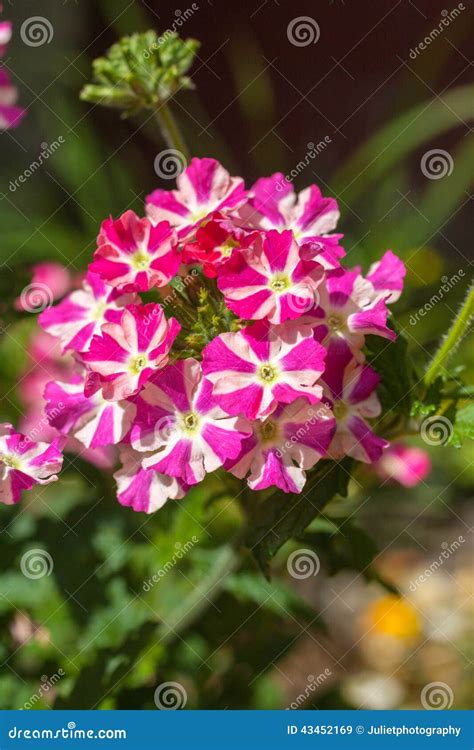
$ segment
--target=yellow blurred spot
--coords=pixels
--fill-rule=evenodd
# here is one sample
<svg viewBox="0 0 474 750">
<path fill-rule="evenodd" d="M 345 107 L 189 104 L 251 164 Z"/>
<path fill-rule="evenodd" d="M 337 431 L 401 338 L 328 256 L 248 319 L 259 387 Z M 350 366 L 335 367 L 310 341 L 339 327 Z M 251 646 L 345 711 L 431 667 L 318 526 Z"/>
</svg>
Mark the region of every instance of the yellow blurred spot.
<svg viewBox="0 0 474 750">
<path fill-rule="evenodd" d="M 407 601 L 395 595 L 388 595 L 371 603 L 367 609 L 364 618 L 364 624 L 374 632 L 378 634 L 387 635 L 404 640 L 410 640 L 418 637 L 421 633 L 421 623 L 416 611 Z"/>
<path fill-rule="evenodd" d="M 406 253 L 407 280 L 411 286 L 418 287 L 422 287 L 438 281 L 444 269 L 444 263 L 443 259 L 437 251 L 429 247 L 425 247 L 417 250 L 415 249 Z"/>
</svg>

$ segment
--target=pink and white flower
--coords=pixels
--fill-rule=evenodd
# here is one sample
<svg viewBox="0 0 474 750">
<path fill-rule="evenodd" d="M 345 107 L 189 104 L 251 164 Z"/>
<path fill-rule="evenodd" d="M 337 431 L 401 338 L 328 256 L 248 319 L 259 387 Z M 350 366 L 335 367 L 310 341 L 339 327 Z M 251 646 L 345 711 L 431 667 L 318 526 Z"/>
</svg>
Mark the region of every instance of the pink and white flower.
<svg viewBox="0 0 474 750">
<path fill-rule="evenodd" d="M 403 289 L 404 278 L 406 274 L 406 268 L 404 263 L 389 249 L 379 261 L 371 265 L 366 278 L 374 287 L 376 299 L 383 299 L 388 304 L 396 302 L 399 298 Z"/>
<path fill-rule="evenodd" d="M 102 333 L 93 337 L 89 351 L 83 354 L 83 359 L 91 370 L 100 374 L 104 398 L 108 400 L 121 400 L 137 393 L 154 371 L 165 366 L 168 361 L 168 355 L 174 340 L 180 331 L 180 325 L 174 318 L 166 319 L 161 305 L 150 303 L 145 305 L 128 305 L 122 313 L 120 323 L 105 323 L 102 327 Z"/>
<path fill-rule="evenodd" d="M 217 214 L 214 218 L 198 228 L 193 241 L 185 244 L 182 253 L 182 263 L 193 265 L 197 263 L 202 264 L 203 274 L 209 278 L 215 278 L 220 268 L 227 263 L 241 243 L 246 233 L 242 230 L 234 226 L 230 220 L 221 215 Z"/>
<path fill-rule="evenodd" d="M 313 467 L 326 453 L 336 428 L 336 424 L 332 411 L 325 405 L 321 403 L 316 406 L 309 404 L 306 399 L 300 398 L 285 406 L 279 405 L 269 417 L 253 423 L 254 433 L 242 443 L 242 449 L 236 460 L 226 462 L 226 469 L 239 478 L 243 478 L 249 473 L 248 484 L 252 490 L 262 490 L 274 485 L 285 492 L 300 493 L 306 481 L 305 470 Z"/>
<path fill-rule="evenodd" d="M 188 166 L 177 178 L 177 190 L 170 191 L 158 189 L 146 197 L 146 213 L 154 224 L 165 220 L 178 229 L 180 238 L 185 238 L 206 219 L 215 212 L 227 213 L 243 203 L 246 195 L 242 178 L 238 177 L 231 177 L 219 162 L 211 158 L 193 158 Z"/>
<path fill-rule="evenodd" d="M 422 482 L 429 474 L 432 467 L 430 458 L 428 454 L 425 450 L 401 443 L 393 443 L 384 452 L 381 458 L 371 467 L 382 480 L 395 481 L 405 487 L 410 488 L 415 486 Z"/>
<path fill-rule="evenodd" d="M 276 173 L 267 178 L 261 178 L 254 184 L 249 192 L 249 199 L 238 211 L 239 220 L 245 228 L 263 230 L 276 229 L 280 230 L 291 229 L 298 243 L 307 246 L 306 250 L 308 259 L 314 259 L 327 268 L 339 267 L 339 259 L 346 254 L 339 244 L 342 234 L 330 234 L 337 224 L 340 214 L 337 202 L 332 198 L 323 198 L 318 187 L 313 184 L 297 195 L 292 185 L 281 173 Z"/>
<path fill-rule="evenodd" d="M 180 499 L 185 495 L 189 488 L 180 480 L 174 477 L 161 474 L 152 469 L 142 468 L 143 453 L 139 453 L 129 448 L 123 448 L 121 452 L 122 466 L 114 475 L 117 485 L 117 498 L 120 504 L 139 512 L 152 513 L 160 508 L 170 499 Z"/>
<path fill-rule="evenodd" d="M 269 415 L 279 403 L 290 403 L 302 395 L 311 403 L 318 402 L 323 391 L 317 381 L 324 369 L 325 350 L 312 337 L 309 330 L 290 323 L 274 327 L 264 322 L 259 322 L 236 333 L 223 333 L 208 344 L 203 352 L 203 371 L 213 385 L 213 398 L 229 415 L 243 413 L 250 419 L 262 418 Z"/>
<path fill-rule="evenodd" d="M 72 280 L 70 271 L 60 263 L 52 262 L 44 262 L 35 265 L 32 269 L 32 278 L 29 287 L 33 293 L 35 289 L 43 292 L 42 307 L 39 309 L 44 309 L 44 296 L 47 296 L 49 302 L 62 297 L 72 288 Z M 15 300 L 15 309 L 31 312 L 31 305 L 27 304 L 24 298 L 21 296 Z"/>
<path fill-rule="evenodd" d="M 57 305 L 42 312 L 39 318 L 40 325 L 50 334 L 59 338 L 63 345 L 63 351 L 71 350 L 81 352 L 87 349 L 94 335 L 99 333 L 103 324 L 107 322 L 120 322 L 124 306 L 137 300 L 136 295 L 122 295 L 117 291 L 105 285 L 101 278 L 95 273 L 89 271 L 83 283 L 83 288 L 75 291 L 70 294 Z"/>
<path fill-rule="evenodd" d="M 180 479 L 190 486 L 201 481 L 205 475 L 222 466 L 227 459 L 235 458 L 239 453 L 242 440 L 252 432 L 247 422 L 242 416 L 230 417 L 217 406 L 211 396 L 212 386 L 202 375 L 201 366 L 193 357 L 170 365 L 149 381 L 140 396 L 143 403 L 131 434 L 131 442 L 134 448 L 153 453 L 143 459 L 143 466 Z"/>
<path fill-rule="evenodd" d="M 9 42 L 10 42 L 12 34 L 12 23 L 9 21 L 0 21 L 0 57 L 4 56 Z M 0 11 L 3 9 L 0 5 Z"/>
<path fill-rule="evenodd" d="M 9 74 L 5 69 L 0 69 L 0 131 L 10 129 L 18 126 L 23 118 L 26 112 L 23 108 L 16 106 L 18 95 L 17 87 L 12 84 Z"/>
<path fill-rule="evenodd" d="M 340 359 L 333 356 L 329 349 L 323 379 L 325 400 L 331 407 L 337 422 L 337 430 L 328 451 L 328 456 L 338 461 L 347 454 L 358 460 L 367 463 L 372 463 L 378 460 L 389 443 L 374 433 L 366 420 L 378 417 L 381 412 L 381 405 L 375 392 L 380 379 L 378 374 L 369 366 L 352 359 L 346 367 L 341 367 Z"/>
<path fill-rule="evenodd" d="M 100 388 L 100 381 L 96 385 L 96 390 L 92 393 L 90 386 L 87 397 L 84 393 L 84 377 L 77 376 L 67 383 L 54 381 L 47 384 L 45 391 L 46 406 L 45 410 L 50 424 L 62 434 L 74 437 L 83 445 L 88 448 L 94 448 L 117 444 L 122 441 L 129 431 L 136 413 L 136 405 L 130 401 L 108 401 L 103 398 Z M 98 382 L 101 376 L 97 376 Z"/>
<path fill-rule="evenodd" d="M 364 345 L 366 335 L 371 334 L 394 340 L 397 334 L 387 326 L 388 311 L 384 300 L 374 293 L 374 286 L 360 275 L 359 269 L 351 270 L 339 269 L 327 272 L 325 282 L 318 287 L 319 302 L 304 321 L 311 321 L 316 339 L 325 345 L 332 340 L 344 341 L 354 350 L 360 350 Z"/>
<path fill-rule="evenodd" d="M 257 320 L 266 319 L 273 323 L 277 324 L 299 317 L 314 306 L 316 298 L 316 291 L 324 276 L 324 270 L 318 263 L 301 259 L 299 246 L 294 239 L 291 231 L 278 232 L 272 229 L 263 235 L 256 234 L 248 247 L 235 254 L 218 272 L 218 286 L 224 295 L 226 305 L 238 316 L 247 320 Z"/>
<path fill-rule="evenodd" d="M 32 442 L 27 436 L 16 432 L 11 424 L 5 423 L 0 426 L 0 502 L 8 505 L 19 502 L 23 490 L 31 489 L 34 484 L 47 484 L 57 480 L 57 473 L 61 470 L 63 458 L 56 440 L 49 444 L 41 442 Z"/>
<path fill-rule="evenodd" d="M 155 287 L 163 287 L 176 273 L 180 264 L 180 257 L 177 251 L 177 235 L 166 220 L 153 226 L 147 218 L 139 218 L 133 211 L 127 210 L 117 221 L 110 218 L 103 222 L 98 238 L 98 247 L 89 268 L 96 273 L 109 285 L 126 292 L 139 291 L 143 292 Z"/>
</svg>

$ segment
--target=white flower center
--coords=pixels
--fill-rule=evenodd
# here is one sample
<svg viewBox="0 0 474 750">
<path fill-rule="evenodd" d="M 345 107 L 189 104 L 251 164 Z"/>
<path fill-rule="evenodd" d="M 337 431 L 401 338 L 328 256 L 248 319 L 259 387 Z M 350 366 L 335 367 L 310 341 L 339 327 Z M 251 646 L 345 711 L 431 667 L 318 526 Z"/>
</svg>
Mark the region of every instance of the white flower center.
<svg viewBox="0 0 474 750">
<path fill-rule="evenodd" d="M 269 363 L 265 363 L 260 366 L 258 373 L 260 380 L 266 385 L 270 385 L 274 383 L 278 378 L 278 373 L 277 368 L 273 365 Z"/>
<path fill-rule="evenodd" d="M 278 423 L 268 418 L 265 422 L 259 424 L 257 428 L 259 434 L 261 444 L 270 444 L 278 440 L 280 433 L 280 431 Z"/>
<path fill-rule="evenodd" d="M 330 330 L 334 332 L 338 332 L 342 330 L 345 326 L 345 322 L 343 317 L 335 313 L 331 313 L 327 318 L 327 324 Z"/>
<path fill-rule="evenodd" d="M 189 436 L 195 435 L 199 432 L 200 428 L 201 421 L 199 415 L 195 412 L 190 412 L 181 415 L 181 428 L 184 433 Z"/>
<path fill-rule="evenodd" d="M 280 273 L 276 274 L 270 279 L 269 286 L 272 290 L 274 292 L 278 294 L 282 294 L 289 289 L 291 285 L 291 280 L 286 274 Z"/>
<path fill-rule="evenodd" d="M 147 251 L 140 249 L 131 256 L 131 264 L 134 269 L 138 271 L 146 270 L 149 266 L 152 258 Z"/>
<path fill-rule="evenodd" d="M 135 375 L 139 375 L 142 370 L 147 366 L 148 360 L 146 354 L 140 354 L 131 358 L 129 362 L 129 369 L 131 373 Z"/>
<path fill-rule="evenodd" d="M 349 410 L 347 405 L 344 401 L 338 400 L 333 403 L 333 412 L 335 416 L 337 421 L 343 420 L 347 415 Z"/>
<path fill-rule="evenodd" d="M 12 454 L 0 454 L 0 463 L 9 468 L 16 469 L 20 469 L 21 463 L 18 457 Z"/>
</svg>

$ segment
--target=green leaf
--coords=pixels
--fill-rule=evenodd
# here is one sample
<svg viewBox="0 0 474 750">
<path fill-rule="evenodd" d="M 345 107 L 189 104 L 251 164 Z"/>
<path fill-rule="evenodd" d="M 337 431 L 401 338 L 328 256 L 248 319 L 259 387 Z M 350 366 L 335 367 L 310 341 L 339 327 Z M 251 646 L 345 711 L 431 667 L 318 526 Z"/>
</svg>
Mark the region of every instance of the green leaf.
<svg viewBox="0 0 474 750">
<path fill-rule="evenodd" d="M 268 576 L 270 559 L 285 542 L 295 536 L 300 536 L 311 522 L 337 493 L 346 497 L 350 474 L 351 460 L 345 459 L 339 463 L 324 461 L 309 476 L 308 481 L 301 495 L 291 495 L 280 492 L 273 493 L 270 497 L 256 505 L 250 518 L 249 529 L 245 541 L 263 572 Z"/>
<path fill-rule="evenodd" d="M 377 371 L 381 379 L 378 388 L 378 394 L 383 407 L 384 411 L 397 411 L 409 416 L 411 411 L 413 396 L 412 388 L 415 381 L 414 372 L 407 354 L 408 343 L 403 334 L 398 333 L 396 340 L 392 342 L 380 337 L 371 336 L 367 337 L 367 360 Z"/>
<path fill-rule="evenodd" d="M 458 410 L 455 419 L 453 431 L 448 443 L 458 448 L 467 440 L 474 440 L 474 403 L 469 403 L 468 405 Z"/>
<path fill-rule="evenodd" d="M 266 610 L 283 617 L 291 613 L 298 615 L 315 616 L 312 608 L 298 596 L 295 592 L 280 581 L 269 582 L 259 574 L 251 573 L 242 573 L 229 576 L 225 581 L 224 590 L 229 592 L 240 602 L 245 603 L 249 602 L 254 603 Z"/>
</svg>

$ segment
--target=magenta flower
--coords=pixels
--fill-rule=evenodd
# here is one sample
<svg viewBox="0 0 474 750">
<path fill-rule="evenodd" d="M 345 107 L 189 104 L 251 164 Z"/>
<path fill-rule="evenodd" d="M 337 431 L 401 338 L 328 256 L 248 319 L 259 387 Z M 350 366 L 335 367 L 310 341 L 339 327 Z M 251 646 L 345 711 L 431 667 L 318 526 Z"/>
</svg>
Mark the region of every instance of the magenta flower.
<svg viewBox="0 0 474 750">
<path fill-rule="evenodd" d="M 217 406 L 211 396 L 212 386 L 202 375 L 201 366 L 195 359 L 189 358 L 168 366 L 149 382 L 140 395 L 143 401 L 136 424 L 132 429 L 131 442 L 134 448 L 153 453 L 143 459 L 143 466 L 182 480 L 190 486 L 201 481 L 205 475 L 223 465 L 226 459 L 236 457 L 239 453 L 242 440 L 252 432 L 244 417 L 230 417 Z"/>
<path fill-rule="evenodd" d="M 104 398 L 108 400 L 121 400 L 137 393 L 154 371 L 165 366 L 168 360 L 168 355 L 174 340 L 180 331 L 180 325 L 174 318 L 166 319 L 161 305 L 151 303 L 144 305 L 128 305 L 122 313 L 120 323 L 107 323 L 102 326 L 102 334 L 93 336 L 89 351 L 82 355 L 89 368 L 100 375 Z"/>
<path fill-rule="evenodd" d="M 98 238 L 98 247 L 89 268 L 96 273 L 108 284 L 123 292 L 146 291 L 154 287 L 163 287 L 176 273 L 180 264 L 180 257 L 177 251 L 177 234 L 165 220 L 154 227 L 147 218 L 140 219 L 133 211 L 127 210 L 117 221 L 110 218 L 103 222 Z"/>
<path fill-rule="evenodd" d="M 3 67 L 0 71 L 0 131 L 17 127 L 20 123 L 26 112 L 23 108 L 16 106 L 18 95 L 17 88 L 12 83 L 8 73 Z"/>
<path fill-rule="evenodd" d="M 19 501 L 23 490 L 31 489 L 34 484 L 47 484 L 57 480 L 57 473 L 61 470 L 63 458 L 56 440 L 49 444 L 41 442 L 33 442 L 26 436 L 16 432 L 11 424 L 5 423 L 0 426 L 0 502 L 7 504 L 13 504 Z"/>
<path fill-rule="evenodd" d="M 182 257 L 183 263 L 193 265 L 197 263 L 201 264 L 204 275 L 210 278 L 215 278 L 220 267 L 227 263 L 238 247 L 246 233 L 242 230 L 233 226 L 232 222 L 221 215 L 217 214 L 214 218 L 198 228 L 192 242 L 186 243 L 183 248 Z"/>
<path fill-rule="evenodd" d="M 243 412 L 250 420 L 270 415 L 278 403 L 290 403 L 302 395 L 313 404 L 321 398 L 322 388 L 316 383 L 324 369 L 325 350 L 313 338 L 307 328 L 300 328 L 293 323 L 273 327 L 263 322 L 259 322 L 236 333 L 224 333 L 209 343 L 203 351 L 203 371 L 213 385 L 213 399 L 229 414 L 235 415 Z"/>
<path fill-rule="evenodd" d="M 77 376 L 68 383 L 54 381 L 47 384 L 45 391 L 46 405 L 45 409 L 50 425 L 56 429 L 62 434 L 76 438 L 85 448 L 95 448 L 117 444 L 122 441 L 129 431 L 136 413 L 136 407 L 131 401 L 107 401 L 103 398 L 100 388 L 100 376 L 97 376 L 96 390 L 92 392 L 89 384 L 88 396 L 84 396 L 84 377 Z"/>
<path fill-rule="evenodd" d="M 243 442 L 241 451 L 237 459 L 227 462 L 225 468 L 239 478 L 243 478 L 249 473 L 248 484 L 252 490 L 262 490 L 274 485 L 286 492 L 300 493 L 306 481 L 305 469 L 311 469 L 326 453 L 336 428 L 336 423 L 332 412 L 325 404 L 313 406 L 304 399 L 300 398 L 287 406 L 279 405 L 271 415 L 264 420 L 253 423 L 254 433 Z"/>
<path fill-rule="evenodd" d="M 315 259 L 327 268 L 339 267 L 339 260 L 345 253 L 339 242 L 343 235 L 339 234 L 329 234 L 336 227 L 340 214 L 336 200 L 331 198 L 323 198 L 318 186 L 312 185 L 296 195 L 292 185 L 281 173 L 276 173 L 269 177 L 258 179 L 249 192 L 249 199 L 238 211 L 239 218 L 245 228 L 263 230 L 276 229 L 280 230 L 291 229 L 298 243 L 306 246 L 307 259 Z"/>
<path fill-rule="evenodd" d="M 162 507 L 168 499 L 181 499 L 190 488 L 179 479 L 159 473 L 151 469 L 142 468 L 143 453 L 139 453 L 125 446 L 121 451 L 122 467 L 114 475 L 117 485 L 117 498 L 120 504 L 139 512 L 152 513 Z"/>
<path fill-rule="evenodd" d="M 403 289 L 403 283 L 406 272 L 405 264 L 389 249 L 379 261 L 371 265 L 366 278 L 374 287 L 376 299 L 383 299 L 388 304 L 396 302 L 399 298 Z"/>
<path fill-rule="evenodd" d="M 300 248 L 294 239 L 291 231 L 279 232 L 272 230 L 262 235 L 256 234 L 251 244 L 240 252 L 234 254 L 230 261 L 220 268 L 218 274 L 218 286 L 224 295 L 226 305 L 237 315 L 246 320 L 255 320 L 266 319 L 276 324 L 299 317 L 313 307 L 316 299 L 316 290 L 324 275 L 324 270 L 318 263 L 302 260 L 300 256 Z"/>
<path fill-rule="evenodd" d="M 146 212 L 151 221 L 155 224 L 161 221 L 165 220 L 178 229 L 180 238 L 188 237 L 190 232 L 216 211 L 226 214 L 233 209 L 242 204 L 245 199 L 244 181 L 239 177 L 231 177 L 219 162 L 211 158 L 193 158 L 189 165 L 177 179 L 178 189 L 173 191 L 158 189 L 146 197 Z"/>
<path fill-rule="evenodd" d="M 32 269 L 32 278 L 30 284 L 25 290 L 30 290 L 33 300 L 36 291 L 41 306 L 40 310 L 44 309 L 46 303 L 50 303 L 55 300 L 64 296 L 72 288 L 72 280 L 70 271 L 62 264 L 54 262 L 43 262 L 35 265 Z M 15 309 L 30 312 L 33 308 L 31 302 L 30 295 L 22 295 L 15 300 Z"/>
<path fill-rule="evenodd" d="M 423 481 L 429 474 L 432 467 L 430 458 L 427 452 L 421 449 L 401 443 L 396 443 L 390 445 L 384 452 L 381 458 L 371 467 L 382 480 L 395 481 L 405 487 L 414 487 Z"/>
<path fill-rule="evenodd" d="M 381 405 L 375 392 L 380 379 L 378 374 L 369 366 L 352 359 L 346 364 L 347 358 L 344 354 L 342 347 L 335 349 L 329 349 L 324 373 L 322 379 L 325 385 L 324 392 L 325 399 L 332 409 L 337 423 L 337 430 L 328 451 L 330 457 L 337 460 L 349 455 L 358 460 L 367 463 L 372 463 L 378 460 L 389 443 L 374 433 L 366 421 L 379 416 L 381 412 Z"/>
<path fill-rule="evenodd" d="M 12 23 L 9 21 L 0 21 L 0 57 L 3 57 L 7 49 L 8 43 L 10 42 L 12 34 Z M 2 10 L 2 6 L 0 6 L 0 11 Z"/>
<path fill-rule="evenodd" d="M 375 294 L 373 285 L 360 275 L 359 269 L 349 270 L 339 269 L 327 272 L 325 282 L 318 287 L 319 302 L 304 320 L 311 320 L 316 339 L 325 345 L 330 341 L 337 340 L 345 342 L 354 350 L 360 350 L 365 344 L 365 335 L 372 334 L 394 340 L 397 336 L 386 324 L 388 313 L 385 301 Z"/>
<path fill-rule="evenodd" d="M 86 350 L 94 335 L 99 333 L 104 322 L 116 322 L 120 321 L 124 306 L 133 302 L 138 298 L 134 295 L 122 295 L 114 289 L 107 287 L 98 275 L 89 271 L 83 283 L 83 288 L 75 291 L 70 294 L 56 306 L 43 311 L 39 317 L 39 321 L 44 330 L 61 340 L 64 351 L 70 350 L 81 352 Z"/>
</svg>

